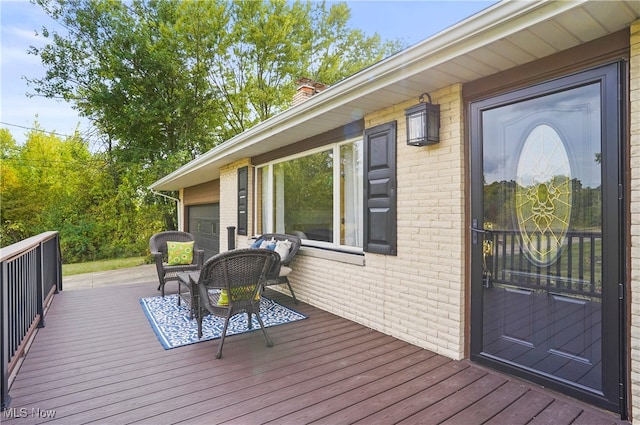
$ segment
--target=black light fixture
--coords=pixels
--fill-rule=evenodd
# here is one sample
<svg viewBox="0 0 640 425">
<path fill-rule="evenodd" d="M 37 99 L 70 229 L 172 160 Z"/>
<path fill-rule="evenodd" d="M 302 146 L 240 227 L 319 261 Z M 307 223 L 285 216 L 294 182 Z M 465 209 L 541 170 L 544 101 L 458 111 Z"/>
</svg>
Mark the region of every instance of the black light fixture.
<svg viewBox="0 0 640 425">
<path fill-rule="evenodd" d="M 421 146 L 439 143 L 440 115 L 440 105 L 431 103 L 432 99 L 428 93 L 423 93 L 419 98 L 420 103 L 405 110 L 407 133 L 407 144 L 414 146 Z M 425 97 L 428 98 L 428 102 L 425 102 Z"/>
</svg>

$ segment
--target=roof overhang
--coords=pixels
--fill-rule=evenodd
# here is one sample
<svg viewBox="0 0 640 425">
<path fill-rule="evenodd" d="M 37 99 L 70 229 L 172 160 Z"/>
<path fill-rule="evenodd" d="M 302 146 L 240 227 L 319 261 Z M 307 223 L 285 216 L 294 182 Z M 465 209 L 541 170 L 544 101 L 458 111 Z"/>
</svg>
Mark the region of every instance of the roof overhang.
<svg viewBox="0 0 640 425">
<path fill-rule="evenodd" d="M 192 186 L 219 178 L 221 167 L 237 160 L 262 154 L 348 124 L 368 114 L 457 83 L 462 84 L 498 73 L 605 36 L 626 28 L 640 17 L 640 2 L 636 1 L 505 1 L 498 3 L 455 25 L 334 85 L 306 101 L 264 121 L 216 147 L 151 185 L 150 189 L 158 191 L 170 191 Z"/>
</svg>

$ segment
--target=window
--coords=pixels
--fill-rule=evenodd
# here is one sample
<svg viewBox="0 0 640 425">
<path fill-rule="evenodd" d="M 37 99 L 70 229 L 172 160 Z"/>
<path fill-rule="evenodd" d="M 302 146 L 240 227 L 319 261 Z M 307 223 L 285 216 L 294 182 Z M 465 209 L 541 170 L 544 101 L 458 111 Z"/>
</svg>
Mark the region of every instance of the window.
<svg viewBox="0 0 640 425">
<path fill-rule="evenodd" d="M 363 220 L 363 170 L 362 141 L 359 139 L 331 145 L 259 166 L 256 174 L 257 182 L 257 226 L 256 230 L 258 234 L 272 232 L 294 234 L 304 239 L 306 244 L 324 247 L 345 247 L 362 248 L 363 244 L 362 232 Z"/>
</svg>

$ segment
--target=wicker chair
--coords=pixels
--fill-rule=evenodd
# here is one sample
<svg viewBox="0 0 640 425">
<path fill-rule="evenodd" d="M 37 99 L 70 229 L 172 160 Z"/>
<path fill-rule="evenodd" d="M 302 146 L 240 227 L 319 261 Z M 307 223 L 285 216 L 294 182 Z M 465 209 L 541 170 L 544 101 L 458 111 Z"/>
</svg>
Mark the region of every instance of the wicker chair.
<svg viewBox="0 0 640 425">
<path fill-rule="evenodd" d="M 163 298 L 165 294 L 165 284 L 169 281 L 173 280 L 178 281 L 177 273 L 182 272 L 191 272 L 200 270 L 204 262 L 204 251 L 194 247 L 192 264 L 178 265 L 167 265 L 168 254 L 167 246 L 167 242 L 187 242 L 194 241 L 193 237 L 190 233 L 178 231 L 165 231 L 153 235 L 149 240 L 151 254 L 154 256 L 159 280 L 158 290 L 161 290 Z"/>
<path fill-rule="evenodd" d="M 255 314 L 269 347 L 274 346 L 267 333 L 263 322 L 260 316 L 260 298 L 259 291 L 268 271 L 280 260 L 279 254 L 273 251 L 265 249 L 237 249 L 218 254 L 207 260 L 200 271 L 197 286 L 199 307 L 196 316 L 198 323 L 198 337 L 202 338 L 202 323 L 203 317 L 209 314 L 225 318 L 224 326 L 217 351 L 216 358 L 221 358 L 223 346 L 229 322 L 232 316 L 241 313 L 247 313 L 248 327 L 252 327 L 252 315 Z M 223 289 L 225 291 L 226 305 L 221 301 Z M 211 289 L 219 289 L 219 291 L 211 291 Z"/>
<path fill-rule="evenodd" d="M 257 239 L 270 241 L 272 238 L 276 241 L 285 241 L 287 240 L 291 242 L 291 246 L 287 256 L 281 259 L 280 264 L 275 264 L 268 274 L 264 286 L 283 284 L 287 285 L 295 304 L 299 303 L 289 282 L 288 275 L 292 270 L 290 267 L 290 263 L 297 253 L 301 245 L 301 239 L 297 236 L 287 234 L 267 233 L 261 236 Z"/>
</svg>

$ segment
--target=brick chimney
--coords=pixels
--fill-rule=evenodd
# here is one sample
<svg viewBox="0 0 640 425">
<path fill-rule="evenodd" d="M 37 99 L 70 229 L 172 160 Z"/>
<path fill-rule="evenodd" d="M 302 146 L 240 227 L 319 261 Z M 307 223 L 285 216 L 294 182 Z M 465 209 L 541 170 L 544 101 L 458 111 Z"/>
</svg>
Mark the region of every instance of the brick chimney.
<svg viewBox="0 0 640 425">
<path fill-rule="evenodd" d="M 300 104 L 307 100 L 316 94 L 328 88 L 328 86 L 322 83 L 317 82 L 305 77 L 296 80 L 297 87 L 296 92 L 293 98 L 293 106 Z"/>
</svg>

